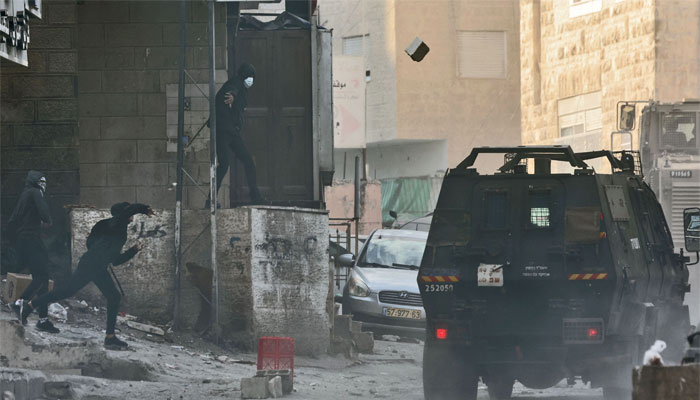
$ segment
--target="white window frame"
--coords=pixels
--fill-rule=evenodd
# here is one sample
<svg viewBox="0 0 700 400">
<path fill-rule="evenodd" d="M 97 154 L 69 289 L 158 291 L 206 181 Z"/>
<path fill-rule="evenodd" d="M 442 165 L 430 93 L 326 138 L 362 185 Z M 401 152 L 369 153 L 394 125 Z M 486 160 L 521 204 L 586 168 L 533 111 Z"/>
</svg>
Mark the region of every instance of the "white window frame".
<svg viewBox="0 0 700 400">
<path fill-rule="evenodd" d="M 505 31 L 469 31 L 459 30 L 456 35 L 456 52 L 455 50 L 456 58 L 456 74 L 458 78 L 463 79 L 507 79 L 508 75 L 508 46 L 507 35 Z M 501 36 L 503 45 L 502 48 L 502 71 L 492 74 L 471 75 L 462 73 L 461 63 L 462 55 L 461 42 L 462 38 L 468 34 L 497 34 Z M 470 59 L 470 55 L 465 55 L 465 59 Z"/>
<path fill-rule="evenodd" d="M 371 50 L 370 41 L 370 34 L 365 34 L 363 35 L 355 35 L 347 36 L 342 38 L 342 47 L 343 55 L 358 56 L 364 57 L 365 62 L 366 80 L 368 83 L 371 79 L 371 71 L 370 54 Z M 363 42 L 362 52 L 355 54 L 353 54 L 346 52 L 346 40 L 355 39 L 359 39 L 362 38 Z"/>
<path fill-rule="evenodd" d="M 602 7 L 602 0 L 569 0 L 569 18 L 574 18 L 595 13 L 601 11 Z"/>
</svg>

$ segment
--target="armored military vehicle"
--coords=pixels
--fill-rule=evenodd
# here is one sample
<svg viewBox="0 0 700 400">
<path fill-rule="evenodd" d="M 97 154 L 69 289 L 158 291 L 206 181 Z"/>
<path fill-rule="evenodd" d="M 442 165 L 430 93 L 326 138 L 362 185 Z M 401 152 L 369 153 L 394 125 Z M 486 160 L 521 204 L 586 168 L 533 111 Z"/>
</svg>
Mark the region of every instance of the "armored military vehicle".
<svg viewBox="0 0 700 400">
<path fill-rule="evenodd" d="M 687 307 L 682 303 L 689 288 L 685 255 L 675 254 L 670 231 L 655 195 L 642 178 L 637 153 L 600 151 L 575 154 L 569 146 L 518 147 L 510 148 L 475 148 L 462 163 L 446 172 L 417 278 L 427 316 L 423 371 L 425 399 L 475 399 L 479 376 L 487 384 L 491 399 L 510 398 L 515 379 L 530 388 L 548 388 L 564 378 L 579 376 L 604 390 L 606 400 L 630 397 L 632 364 L 641 364 L 641 355 L 658 338 L 669 343 L 664 356 L 678 363 L 684 350 L 684 339 L 690 330 Z M 504 153 L 505 162 L 496 174 L 482 175 L 472 167 L 480 153 Z M 610 162 L 612 174 L 599 174 L 585 162 L 600 157 Z M 552 161 L 570 164 L 571 173 L 552 174 Z"/>
</svg>

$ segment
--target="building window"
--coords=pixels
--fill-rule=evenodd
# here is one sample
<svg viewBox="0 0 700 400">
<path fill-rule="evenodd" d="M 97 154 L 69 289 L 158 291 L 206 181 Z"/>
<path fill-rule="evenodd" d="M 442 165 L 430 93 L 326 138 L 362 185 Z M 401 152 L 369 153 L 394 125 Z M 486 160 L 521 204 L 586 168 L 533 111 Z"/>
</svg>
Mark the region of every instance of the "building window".
<svg viewBox="0 0 700 400">
<path fill-rule="evenodd" d="M 575 152 L 582 152 L 599 150 L 603 147 L 601 142 L 602 128 L 601 92 L 599 91 L 563 99 L 558 101 L 558 110 L 559 138 L 555 139 L 553 145 L 570 145 Z M 587 163 L 597 170 L 603 166 L 602 159 L 592 160 Z M 553 167 L 553 172 L 562 173 L 567 170 L 557 162 Z"/>
<path fill-rule="evenodd" d="M 343 55 L 356 56 L 364 57 L 366 73 L 366 80 L 369 81 L 371 68 L 370 67 L 370 38 L 369 34 L 353 36 L 343 38 Z"/>
<path fill-rule="evenodd" d="M 457 73 L 460 78 L 505 79 L 507 76 L 507 52 L 506 33 L 502 31 L 459 31 L 457 34 Z"/>
<path fill-rule="evenodd" d="M 594 13 L 600 11 L 602 7 L 602 0 L 570 0 L 569 11 L 569 17 L 573 18 Z"/>
</svg>

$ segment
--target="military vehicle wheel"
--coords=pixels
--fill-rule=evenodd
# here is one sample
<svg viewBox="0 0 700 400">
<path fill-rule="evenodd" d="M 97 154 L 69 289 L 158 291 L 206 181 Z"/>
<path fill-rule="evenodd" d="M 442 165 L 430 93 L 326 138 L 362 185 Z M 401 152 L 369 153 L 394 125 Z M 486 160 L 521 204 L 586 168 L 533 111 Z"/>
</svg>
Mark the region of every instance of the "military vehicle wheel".
<svg viewBox="0 0 700 400">
<path fill-rule="evenodd" d="M 506 375 L 493 375 L 488 377 L 488 379 L 486 383 L 488 388 L 489 398 L 491 400 L 506 400 L 511 399 L 513 389 L 513 385 L 515 380 L 512 376 Z"/>
<path fill-rule="evenodd" d="M 423 378 L 424 396 L 426 400 L 476 400 L 478 387 L 478 376 L 474 363 L 467 360 L 463 353 L 451 351 L 450 347 L 445 345 L 439 346 L 432 340 L 427 340 L 424 345 L 423 366 Z"/>
</svg>

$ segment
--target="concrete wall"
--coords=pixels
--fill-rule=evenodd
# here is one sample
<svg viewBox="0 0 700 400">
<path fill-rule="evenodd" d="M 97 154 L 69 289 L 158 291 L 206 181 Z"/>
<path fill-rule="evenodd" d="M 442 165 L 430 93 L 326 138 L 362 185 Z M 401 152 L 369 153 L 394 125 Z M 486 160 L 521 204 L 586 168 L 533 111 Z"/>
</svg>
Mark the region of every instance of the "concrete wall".
<svg viewBox="0 0 700 400">
<path fill-rule="evenodd" d="M 178 82 L 179 32 L 180 11 L 178 2 L 87 1 L 77 5 L 77 40 L 80 143 L 81 202 L 107 208 L 116 201 L 137 201 L 161 208 L 174 206 L 175 192 L 169 190 L 169 184 L 176 181 L 175 152 L 168 152 L 168 124 L 177 123 L 176 114 L 171 112 L 168 119 L 168 111 L 176 107 L 165 97 Z M 208 84 L 207 11 L 206 3 L 188 3 L 186 66 L 189 73 L 206 93 Z M 204 129 L 198 140 L 198 146 L 191 147 L 186 156 L 186 169 L 200 182 L 208 182 L 209 170 L 208 129 Z M 216 68 L 222 71 L 226 68 L 225 4 L 217 6 L 216 44 Z M 185 207 L 203 207 L 204 198 L 188 181 L 185 190 Z M 202 118 L 198 100 L 193 98 L 194 108 L 188 115 L 188 133 Z M 195 89 L 190 87 L 187 94 L 192 95 Z M 224 71 L 218 75 L 226 79 Z"/>
<path fill-rule="evenodd" d="M 219 270 L 219 315 L 224 339 L 240 346 L 252 348 L 260 336 L 294 336 L 299 354 L 319 354 L 325 352 L 329 342 L 329 328 L 326 307 L 330 285 L 328 255 L 328 216 L 323 212 L 311 210 L 266 207 L 262 208 L 242 208 L 219 210 L 217 217 L 217 259 Z M 129 313 L 163 324 L 172 320 L 175 294 L 174 259 L 174 214 L 170 211 L 156 211 L 157 215 L 150 218 L 139 214 L 128 228 L 128 238 L 124 250 L 138 242 L 144 243 L 144 249 L 128 263 L 114 268 L 126 294 L 121 309 Z M 186 329 L 193 328 L 200 312 L 200 294 L 191 281 L 187 264 L 192 263 L 205 268 L 211 266 L 209 215 L 206 210 L 188 210 L 183 213 L 183 266 L 181 282 L 181 325 Z M 74 269 L 86 250 L 85 241 L 93 225 L 101 219 L 109 217 L 107 210 L 76 209 L 71 213 L 73 264 Z M 92 284 L 78 294 L 92 304 L 104 304 L 104 299 Z"/>
<path fill-rule="evenodd" d="M 381 183 L 376 181 L 365 182 L 361 189 L 361 200 L 359 229 L 359 233 L 362 235 L 370 234 L 372 230 L 381 228 L 382 218 Z M 325 192 L 326 206 L 330 213 L 329 218 L 352 218 L 354 215 L 354 183 L 350 181 L 335 180 L 333 186 L 325 187 Z M 345 231 L 345 226 L 332 226 L 332 230 L 339 229 L 343 234 Z M 355 233 L 355 227 L 353 223 L 351 227 L 351 232 Z"/>
<path fill-rule="evenodd" d="M 0 63 L 0 143 L 1 151 L 0 178 L 1 213 L 3 225 L 12 211 L 23 188 L 27 170 L 34 169 L 45 172 L 48 182 L 47 198 L 55 224 L 49 233 L 51 243 L 61 248 L 68 223 L 63 205 L 77 202 L 80 191 L 77 109 L 77 55 L 75 50 L 76 36 L 76 12 L 74 2 L 53 1 L 43 4 L 43 19 L 30 19 L 31 39 L 28 68 L 11 63 L 4 59 Z"/>
<path fill-rule="evenodd" d="M 424 140 L 446 140 L 446 156 L 438 149 L 432 149 L 435 157 L 444 157 L 426 173 L 416 162 L 405 168 L 392 167 L 376 157 L 380 153 L 368 154 L 368 163 L 371 169 L 377 169 L 377 177 L 383 174 L 389 178 L 432 175 L 444 167 L 457 165 L 474 146 L 520 145 L 519 78 L 518 2 L 513 0 L 483 1 L 360 1 L 324 0 L 320 2 L 321 18 L 325 26 L 334 29 L 334 47 L 336 54 L 342 53 L 344 37 L 369 34 L 367 54 L 372 77 L 367 83 L 367 100 L 366 133 L 368 148 L 383 147 L 386 154 L 393 151 L 400 157 L 412 142 Z M 505 31 L 507 39 L 507 77 L 503 79 L 459 79 L 456 68 L 456 39 L 458 31 Z M 430 52 L 420 64 L 413 61 L 403 51 L 417 36 L 430 46 Z"/>
</svg>

